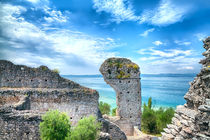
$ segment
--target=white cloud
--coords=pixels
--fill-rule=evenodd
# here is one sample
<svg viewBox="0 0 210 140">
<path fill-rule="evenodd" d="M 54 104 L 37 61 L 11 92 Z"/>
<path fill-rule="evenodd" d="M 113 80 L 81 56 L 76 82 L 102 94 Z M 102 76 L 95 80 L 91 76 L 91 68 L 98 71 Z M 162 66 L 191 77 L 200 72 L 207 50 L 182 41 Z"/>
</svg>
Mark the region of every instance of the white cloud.
<svg viewBox="0 0 210 140">
<path fill-rule="evenodd" d="M 173 42 L 179 45 L 185 45 L 186 46 L 191 45 L 191 42 L 188 42 L 176 40 Z"/>
<path fill-rule="evenodd" d="M 164 43 L 162 42 L 158 40 L 159 41 L 154 41 L 153 44 L 155 44 L 157 46 L 162 45 Z"/>
<path fill-rule="evenodd" d="M 49 15 L 49 16 L 46 17 L 45 15 L 44 19 L 49 23 L 56 22 L 62 23 L 63 22 L 67 22 L 68 18 L 68 16 L 64 15 L 63 15 L 61 11 L 54 10 L 48 7 L 45 7 L 44 10 L 45 13 Z"/>
<path fill-rule="evenodd" d="M 143 49 L 139 50 L 138 53 L 142 55 L 137 61 L 138 64 L 144 67 L 141 67 L 142 74 L 143 73 L 194 73 L 199 71 L 201 67 L 198 63 L 201 58 L 199 57 L 195 57 L 196 55 L 193 50 L 189 50 L 173 49 L 157 50 L 152 47 L 153 48 Z"/>
<path fill-rule="evenodd" d="M 146 10 L 142 13 L 140 23 L 145 23 L 143 22 L 149 23 L 155 25 L 162 26 L 171 24 L 182 21 L 185 15 L 188 11 L 190 8 L 185 6 L 177 5 L 172 2 L 172 0 L 161 0 L 160 4 L 159 5 L 156 9 L 150 10 Z"/>
<path fill-rule="evenodd" d="M 155 30 L 155 29 L 156 28 L 153 28 L 149 29 L 145 31 L 141 34 L 139 35 L 144 37 L 149 36 L 147 35 Z"/>
<path fill-rule="evenodd" d="M 188 56 L 192 54 L 192 50 L 188 50 L 174 49 L 168 49 L 161 51 L 163 50 L 157 50 L 153 48 L 148 48 L 150 49 L 141 49 L 137 52 L 140 54 L 148 54 L 153 56 L 168 57 L 173 57 L 177 56 L 182 55 Z"/>
<path fill-rule="evenodd" d="M 204 39 L 208 36 L 206 34 L 202 33 L 198 33 L 193 36 L 196 36 L 199 41 L 205 40 Z"/>
<path fill-rule="evenodd" d="M 94 6 L 93 6 L 96 10 L 98 12 L 105 12 L 110 13 L 113 19 L 112 20 L 118 23 L 122 22 L 123 21 L 137 21 L 141 18 L 137 16 L 136 16 L 132 6 L 129 2 L 130 1 L 124 0 L 93 0 Z"/>
<path fill-rule="evenodd" d="M 191 66 L 183 66 L 185 67 L 176 68 L 179 70 L 193 70 L 195 68 Z"/>
<path fill-rule="evenodd" d="M 160 57 L 155 57 L 151 56 L 153 57 L 142 57 L 138 60 L 145 61 L 156 60 L 162 58 Z"/>
<path fill-rule="evenodd" d="M 109 50 L 113 48 L 118 46 L 114 38 L 106 38 L 94 37 L 81 32 L 63 28 L 64 29 L 56 29 L 48 31 L 48 27 L 40 25 L 39 26 L 25 20 L 21 15 L 21 13 L 26 11 L 26 8 L 20 6 L 16 6 L 8 4 L 0 4 L 0 28 L 3 36 L 0 40 L 0 47 L 4 45 L 8 47 L 3 48 L 2 52 L 7 52 L 8 59 L 20 64 L 31 65 L 29 66 L 47 65 L 52 68 L 59 68 L 62 74 L 93 74 L 98 73 L 98 67 L 106 58 L 115 56 L 117 52 L 109 52 Z M 50 17 L 54 18 L 54 11 L 51 16 Z M 15 48 L 15 51 L 10 48 Z"/>
<path fill-rule="evenodd" d="M 40 0 L 25 0 L 32 3 L 36 3 L 40 2 Z"/>
</svg>

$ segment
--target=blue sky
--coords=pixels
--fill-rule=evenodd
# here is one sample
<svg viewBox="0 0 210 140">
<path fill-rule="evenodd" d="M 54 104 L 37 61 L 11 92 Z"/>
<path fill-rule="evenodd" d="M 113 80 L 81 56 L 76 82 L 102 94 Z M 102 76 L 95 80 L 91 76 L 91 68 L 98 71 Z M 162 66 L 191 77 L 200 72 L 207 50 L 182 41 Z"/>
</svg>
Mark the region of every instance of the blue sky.
<svg viewBox="0 0 210 140">
<path fill-rule="evenodd" d="M 6 59 L 18 64 L 22 64 L 34 67 L 41 65 L 46 65 L 52 69 L 58 68 L 62 74 L 99 74 L 98 70 L 103 61 L 107 58 L 112 57 L 125 57 L 130 59 L 139 65 L 142 73 L 198 73 L 201 67 L 198 63 L 202 56 L 201 54 L 204 50 L 202 46 L 202 40 L 210 34 L 210 1 L 208 0 L 119 0 L 14 0 L 0 0 L 0 59 Z"/>
</svg>

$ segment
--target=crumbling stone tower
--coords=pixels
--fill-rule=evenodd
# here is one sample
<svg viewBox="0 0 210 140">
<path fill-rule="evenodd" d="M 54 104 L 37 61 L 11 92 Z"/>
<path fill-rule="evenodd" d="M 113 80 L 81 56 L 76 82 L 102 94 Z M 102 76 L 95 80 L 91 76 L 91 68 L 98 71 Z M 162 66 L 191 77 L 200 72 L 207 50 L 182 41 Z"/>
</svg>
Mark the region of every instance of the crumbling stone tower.
<svg viewBox="0 0 210 140">
<path fill-rule="evenodd" d="M 113 87 L 116 92 L 117 99 L 116 97 L 117 109 L 116 114 L 118 118 L 118 119 L 114 118 L 114 123 L 118 124 L 121 129 L 128 135 L 133 135 L 134 126 L 137 126 L 140 130 L 141 122 L 141 98 L 140 77 L 140 73 L 139 66 L 128 59 L 124 58 L 109 58 L 101 65 L 100 70 L 103 76 L 106 83 Z"/>
</svg>

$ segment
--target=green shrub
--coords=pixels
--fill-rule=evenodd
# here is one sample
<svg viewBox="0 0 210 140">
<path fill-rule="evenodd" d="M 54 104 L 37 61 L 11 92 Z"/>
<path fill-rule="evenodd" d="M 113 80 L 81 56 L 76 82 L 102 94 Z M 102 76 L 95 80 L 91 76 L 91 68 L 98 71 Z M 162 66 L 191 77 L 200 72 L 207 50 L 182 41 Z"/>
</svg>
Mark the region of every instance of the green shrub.
<svg viewBox="0 0 210 140">
<path fill-rule="evenodd" d="M 151 133 L 158 133 L 156 132 L 157 128 L 157 119 L 155 113 L 155 111 L 151 109 L 149 105 L 147 107 L 146 104 L 144 104 L 144 107 L 142 115 L 142 129 L 144 132 Z M 148 102 L 149 104 L 150 99 Z"/>
<path fill-rule="evenodd" d="M 52 71 L 58 74 L 60 73 L 59 69 L 53 69 Z"/>
<path fill-rule="evenodd" d="M 91 116 L 90 117 L 81 119 L 78 123 L 76 127 L 72 130 L 70 138 L 70 140 L 96 140 L 98 138 L 101 126 L 101 124 L 97 122 L 95 117 Z"/>
<path fill-rule="evenodd" d="M 164 109 L 160 107 L 160 108 L 156 110 L 152 108 L 152 98 L 149 98 L 148 103 L 148 105 L 147 106 L 144 102 L 142 117 L 142 124 L 141 128 L 143 132 L 153 134 L 161 134 L 159 133 L 163 131 L 163 128 L 165 128 L 167 124 L 171 123 L 171 120 L 174 115 L 174 110 L 175 109 L 171 108 Z"/>
<path fill-rule="evenodd" d="M 101 101 L 100 101 L 99 105 L 99 109 L 100 109 L 102 115 L 107 114 L 109 115 L 110 114 L 110 110 L 111 106 L 107 103 L 105 103 Z"/>
<path fill-rule="evenodd" d="M 116 112 L 117 108 L 113 108 L 115 109 L 112 109 L 112 116 L 116 116 Z"/>
<path fill-rule="evenodd" d="M 43 122 L 40 123 L 40 127 L 41 139 L 44 140 L 63 140 L 67 139 L 68 136 L 69 138 L 70 132 L 70 122 L 68 117 L 65 113 L 61 113 L 57 110 L 52 110 L 47 112 L 46 113 L 46 114 L 42 116 Z"/>
</svg>

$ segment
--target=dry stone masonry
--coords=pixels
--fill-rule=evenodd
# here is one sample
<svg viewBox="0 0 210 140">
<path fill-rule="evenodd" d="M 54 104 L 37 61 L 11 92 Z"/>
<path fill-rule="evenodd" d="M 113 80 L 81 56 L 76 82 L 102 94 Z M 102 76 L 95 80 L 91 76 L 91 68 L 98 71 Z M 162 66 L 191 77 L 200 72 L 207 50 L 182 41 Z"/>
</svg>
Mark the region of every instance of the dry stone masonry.
<svg viewBox="0 0 210 140">
<path fill-rule="evenodd" d="M 134 126 L 138 126 L 139 130 L 140 129 L 141 123 L 141 98 L 140 79 L 140 75 L 139 66 L 128 59 L 124 58 L 109 58 L 101 65 L 100 70 L 104 78 L 105 82 L 111 86 L 116 92 L 117 99 L 116 97 L 117 106 L 116 117 L 112 117 L 106 118 L 118 125 L 126 134 L 127 135 L 133 135 L 134 130 Z"/>
<path fill-rule="evenodd" d="M 92 115 L 97 117 L 103 125 L 102 131 L 101 140 L 106 139 L 123 140 L 127 139 L 125 134 L 121 131 L 119 127 L 106 120 L 101 117 L 98 107 L 98 100 L 99 96 L 98 91 L 84 87 L 74 82 L 63 78 L 57 73 L 52 71 L 45 66 L 41 66 L 38 68 L 32 68 L 22 65 L 15 65 L 8 61 L 0 60 L 0 140 L 40 140 L 39 128 L 39 124 L 42 120 L 41 121 L 41 117 L 47 110 L 52 109 L 57 109 L 62 112 L 66 112 L 71 120 L 72 125 L 76 125 L 76 124 L 81 118 Z M 109 131 L 112 129 L 114 131 Z"/>
<path fill-rule="evenodd" d="M 165 140 L 174 140 L 172 139 L 179 140 L 210 140 L 210 37 L 208 37 L 204 42 L 203 40 L 204 45 L 203 46 L 206 51 L 203 53 L 204 59 L 199 62 L 203 65 L 203 67 L 200 72 L 191 84 L 189 90 L 184 97 L 186 100 L 186 104 L 183 106 L 178 106 L 176 110 L 176 112 L 173 118 L 172 119 L 172 124 L 167 125 L 167 128 L 165 128 L 163 133 L 162 134 L 162 139 Z"/>
</svg>

